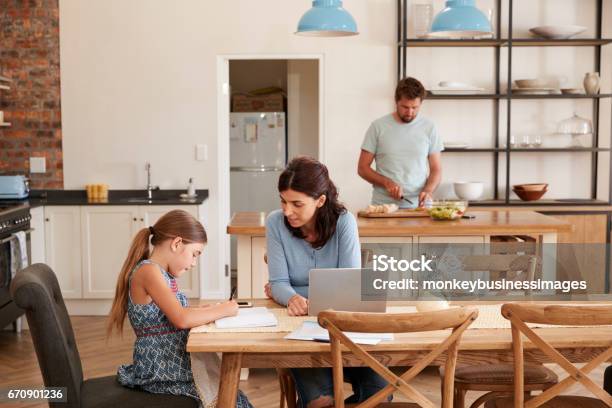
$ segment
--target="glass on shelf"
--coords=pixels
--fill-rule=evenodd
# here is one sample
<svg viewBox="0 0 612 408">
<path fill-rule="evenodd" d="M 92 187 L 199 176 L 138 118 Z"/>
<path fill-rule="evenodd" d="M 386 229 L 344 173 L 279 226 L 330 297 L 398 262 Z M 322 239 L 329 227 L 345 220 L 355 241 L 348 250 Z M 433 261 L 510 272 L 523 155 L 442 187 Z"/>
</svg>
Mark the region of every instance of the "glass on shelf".
<svg viewBox="0 0 612 408">
<path fill-rule="evenodd" d="M 413 25 L 415 32 L 416 37 L 419 38 L 426 35 L 429 32 L 433 18 L 433 5 L 431 1 L 419 1 L 419 2 L 412 4 Z"/>
</svg>

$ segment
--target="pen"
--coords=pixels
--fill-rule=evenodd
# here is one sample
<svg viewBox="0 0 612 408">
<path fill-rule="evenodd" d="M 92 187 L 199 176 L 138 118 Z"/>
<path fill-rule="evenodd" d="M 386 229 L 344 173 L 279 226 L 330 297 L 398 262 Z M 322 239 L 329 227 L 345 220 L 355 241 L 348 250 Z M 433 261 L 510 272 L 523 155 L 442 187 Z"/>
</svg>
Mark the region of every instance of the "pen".
<svg viewBox="0 0 612 408">
<path fill-rule="evenodd" d="M 230 302 L 233 298 L 234 300 L 235 294 L 236 296 L 237 287 L 233 287 L 231 291 L 231 293 L 229 298 Z"/>
</svg>

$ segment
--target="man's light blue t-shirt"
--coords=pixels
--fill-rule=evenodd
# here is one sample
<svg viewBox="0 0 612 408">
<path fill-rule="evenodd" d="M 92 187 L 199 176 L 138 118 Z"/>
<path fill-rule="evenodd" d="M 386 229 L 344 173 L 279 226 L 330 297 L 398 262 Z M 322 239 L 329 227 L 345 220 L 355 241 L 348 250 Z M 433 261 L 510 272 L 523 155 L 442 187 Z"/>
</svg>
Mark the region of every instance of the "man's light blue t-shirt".
<svg viewBox="0 0 612 408">
<path fill-rule="evenodd" d="M 445 148 L 433 122 L 419 115 L 411 123 L 399 123 L 391 113 L 374 121 L 367 131 L 361 149 L 369 152 L 375 155 L 376 172 L 392 180 L 402 187 L 405 197 L 413 202 L 414 206 L 418 205 L 418 195 L 423 188 L 429 175 L 429 168 L 428 155 L 440 152 Z M 402 207 L 413 207 L 404 200 L 397 201 L 390 197 L 384 187 L 374 186 L 372 201 L 374 205 L 395 203 Z"/>
<path fill-rule="evenodd" d="M 323 247 L 315 249 L 304 239 L 293 236 L 291 232 L 284 223 L 284 216 L 282 210 L 275 210 L 269 214 L 265 222 L 269 279 L 272 295 L 275 301 L 286 306 L 288 301 L 296 293 L 308 299 L 309 271 L 316 268 L 361 268 L 361 254 L 357 224 L 353 215 L 347 211 L 340 215 L 337 221 L 335 232 Z"/>
</svg>

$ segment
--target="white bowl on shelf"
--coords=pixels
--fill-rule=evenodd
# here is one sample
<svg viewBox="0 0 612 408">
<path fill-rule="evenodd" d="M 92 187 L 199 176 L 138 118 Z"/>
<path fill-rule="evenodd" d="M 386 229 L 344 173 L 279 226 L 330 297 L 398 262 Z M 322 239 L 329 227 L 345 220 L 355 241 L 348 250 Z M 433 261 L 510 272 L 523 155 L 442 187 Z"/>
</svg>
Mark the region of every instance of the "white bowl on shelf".
<svg viewBox="0 0 612 408">
<path fill-rule="evenodd" d="M 568 39 L 583 32 L 587 30 L 587 27 L 574 25 L 550 25 L 548 26 L 542 26 L 530 28 L 529 31 L 537 36 L 547 39 Z"/>
<path fill-rule="evenodd" d="M 463 200 L 475 200 L 479 199 L 482 195 L 484 190 L 484 182 L 454 182 L 453 185 L 455 193 L 457 197 Z"/>
</svg>

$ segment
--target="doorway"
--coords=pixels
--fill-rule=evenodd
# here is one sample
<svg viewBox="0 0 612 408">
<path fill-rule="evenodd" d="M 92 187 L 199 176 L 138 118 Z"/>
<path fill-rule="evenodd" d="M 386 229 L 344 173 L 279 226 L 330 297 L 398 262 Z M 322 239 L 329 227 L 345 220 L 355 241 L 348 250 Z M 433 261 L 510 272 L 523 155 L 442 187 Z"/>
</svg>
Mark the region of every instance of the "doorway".
<svg viewBox="0 0 612 408">
<path fill-rule="evenodd" d="M 218 165 L 220 190 L 219 219 L 228 221 L 220 223 L 219 242 L 223 244 L 220 249 L 220 258 L 227 267 L 225 275 L 225 291 L 228 295 L 231 288 L 241 284 L 237 280 L 237 266 L 236 239 L 225 234 L 225 227 L 234 213 L 248 211 L 269 212 L 280 207 L 276 186 L 278 178 L 288 160 L 299 155 L 308 155 L 324 161 L 323 146 L 322 84 L 323 60 L 321 55 L 293 56 L 241 56 L 219 57 L 219 143 L 219 160 Z"/>
</svg>

